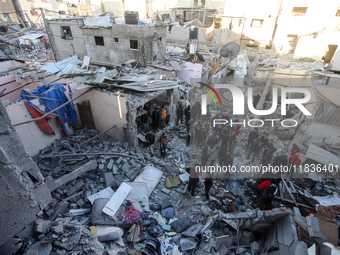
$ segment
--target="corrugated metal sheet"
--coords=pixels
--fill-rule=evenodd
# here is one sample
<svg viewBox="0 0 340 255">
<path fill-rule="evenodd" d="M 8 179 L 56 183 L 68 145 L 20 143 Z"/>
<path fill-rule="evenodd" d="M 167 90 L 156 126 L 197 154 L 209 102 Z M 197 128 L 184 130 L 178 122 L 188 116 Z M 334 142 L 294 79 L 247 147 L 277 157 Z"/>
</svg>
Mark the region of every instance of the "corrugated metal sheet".
<svg viewBox="0 0 340 255">
<path fill-rule="evenodd" d="M 334 126 L 340 127 L 340 117 L 339 119 L 340 113 L 340 107 L 338 107 L 332 104 L 325 102 L 321 102 L 314 118 L 315 121 L 326 124 Z"/>
<path fill-rule="evenodd" d="M 111 86 L 116 87 L 133 90 L 141 92 L 155 91 L 166 90 L 177 88 L 179 87 L 179 85 L 177 81 L 163 80 L 151 80 L 153 81 L 140 82 L 136 82 L 126 83 L 118 85 L 119 84 L 110 84 Z M 114 82 L 118 82 L 116 83 L 122 82 L 126 82 L 126 80 L 121 80 L 115 79 L 110 81 Z"/>
<path fill-rule="evenodd" d="M 64 59 L 58 62 L 47 65 L 41 66 L 40 69 L 44 70 L 51 73 L 57 73 L 61 72 L 62 73 L 56 76 L 60 76 L 62 74 L 68 73 L 68 71 L 69 71 L 78 64 L 82 63 L 83 62 L 79 60 L 77 55 L 74 55 L 74 56 L 67 58 Z"/>
</svg>

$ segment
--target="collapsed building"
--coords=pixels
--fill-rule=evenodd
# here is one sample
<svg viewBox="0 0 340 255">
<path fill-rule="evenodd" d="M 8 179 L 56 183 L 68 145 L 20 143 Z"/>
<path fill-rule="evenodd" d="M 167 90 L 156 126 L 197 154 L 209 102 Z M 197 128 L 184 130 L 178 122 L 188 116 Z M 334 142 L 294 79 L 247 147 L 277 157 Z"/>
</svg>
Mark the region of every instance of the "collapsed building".
<svg viewBox="0 0 340 255">
<path fill-rule="evenodd" d="M 175 120 L 179 102 L 188 101 L 190 94 L 191 117 L 198 108 L 193 106 L 200 102 L 202 83 L 210 84 L 231 83 L 245 91 L 251 87 L 259 97 L 258 109 L 265 109 L 272 103 L 269 94 L 276 88 L 302 86 L 311 93 L 311 99 L 306 107 L 313 115 L 306 119 L 297 108 L 290 109 L 294 118 L 301 124 L 297 127 L 260 128 L 272 139 L 277 150 L 272 156 L 286 155 L 295 142 L 301 150 L 301 161 L 305 164 L 339 165 L 339 124 L 336 116 L 340 107 L 337 102 L 337 79 L 325 81 L 323 77 L 328 74 L 321 62 L 290 61 L 276 56 L 272 51 L 249 48 L 242 50 L 236 42 L 216 48 L 214 54 L 207 48 L 185 48 L 187 43 L 196 44 L 191 40 L 208 40 L 209 33 L 202 26 L 191 39 L 192 30 L 184 26 L 181 44 L 166 45 L 168 29 L 157 24 L 142 25 L 114 24 L 112 16 L 108 16 L 49 20 L 49 27 L 52 31 L 52 43 L 60 60 L 53 63 L 28 63 L 7 58 L 0 63 L 1 107 L 1 179 L 2 185 L 1 225 L 3 230 L 0 241 L 0 251 L 5 254 L 141 254 L 151 236 L 159 238 L 162 254 L 312 254 L 332 254 L 338 244 L 339 189 L 336 171 L 322 179 L 312 174 L 295 179 L 280 175 L 271 210 L 260 210 L 253 186 L 257 184 L 256 176 L 238 175 L 231 178 L 216 178 L 210 192 L 210 200 L 204 200 L 204 174 L 199 180 L 195 196 L 187 196 L 190 174 L 186 171 L 193 161 L 201 162 L 204 156 L 201 148 L 193 148 L 187 141 L 190 130 L 183 120 L 177 125 Z M 167 155 L 163 160 L 157 151 L 153 157 L 147 147 L 141 117 L 147 112 L 151 112 L 168 103 L 172 110 L 170 125 L 154 133 L 157 140 L 163 132 L 168 136 Z M 252 162 L 246 158 L 247 136 L 252 128 L 242 126 L 239 141 L 233 154 L 233 165 L 237 170 L 242 166 L 261 166 L 261 156 Z M 239 116 L 232 114 L 232 93 L 223 91 L 221 97 L 224 107 L 218 107 L 210 100 L 210 114 L 214 117 L 226 112 L 231 120 L 239 121 Z M 234 39 L 232 31 L 225 29 L 212 36 L 223 35 L 230 41 Z M 191 130 L 205 119 L 200 116 L 191 125 Z M 280 119 L 279 107 L 270 117 Z M 21 39 L 32 41 L 34 46 L 35 36 Z M 176 37 L 176 28 L 172 27 L 171 34 Z M 247 117 L 255 117 L 247 111 Z M 297 92 L 293 97 L 301 98 Z"/>
</svg>

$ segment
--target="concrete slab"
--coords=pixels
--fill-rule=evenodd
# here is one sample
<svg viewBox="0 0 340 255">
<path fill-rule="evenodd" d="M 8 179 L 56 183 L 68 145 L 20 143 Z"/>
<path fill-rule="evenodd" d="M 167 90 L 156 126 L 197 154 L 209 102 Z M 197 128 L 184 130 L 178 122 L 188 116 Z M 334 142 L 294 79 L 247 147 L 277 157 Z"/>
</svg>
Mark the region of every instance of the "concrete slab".
<svg viewBox="0 0 340 255">
<path fill-rule="evenodd" d="M 132 189 L 132 187 L 125 183 L 122 183 L 118 189 L 111 198 L 109 202 L 106 205 L 103 210 L 104 213 L 111 217 L 112 217 L 116 214 L 118 210 L 121 205 Z"/>
<path fill-rule="evenodd" d="M 88 171 L 93 170 L 97 168 L 97 162 L 94 160 L 92 160 L 74 170 L 70 173 L 61 177 L 58 179 L 53 181 L 53 179 L 51 178 L 46 178 L 45 182 L 48 188 L 51 192 L 55 190 L 65 184 L 77 178 L 83 174 Z"/>
<path fill-rule="evenodd" d="M 95 200 L 99 198 L 107 198 L 109 199 L 114 195 L 114 191 L 110 188 L 112 187 L 108 187 L 104 189 L 99 192 L 92 195 L 88 197 L 88 199 L 91 203 L 93 206 L 94 200 Z"/>
<path fill-rule="evenodd" d="M 141 211 L 143 209 L 139 201 L 141 201 L 144 206 L 145 211 L 146 210 L 150 210 L 149 196 L 148 193 L 148 186 L 146 183 L 138 182 L 124 182 L 132 188 L 126 199 L 132 200 L 133 205 L 136 209 Z"/>
<path fill-rule="evenodd" d="M 164 172 L 155 167 L 151 166 L 146 166 L 142 172 L 138 175 L 134 181 L 135 183 L 138 182 L 143 182 L 147 184 L 148 188 L 148 195 L 149 197 L 156 186 L 157 186 Z"/>
</svg>

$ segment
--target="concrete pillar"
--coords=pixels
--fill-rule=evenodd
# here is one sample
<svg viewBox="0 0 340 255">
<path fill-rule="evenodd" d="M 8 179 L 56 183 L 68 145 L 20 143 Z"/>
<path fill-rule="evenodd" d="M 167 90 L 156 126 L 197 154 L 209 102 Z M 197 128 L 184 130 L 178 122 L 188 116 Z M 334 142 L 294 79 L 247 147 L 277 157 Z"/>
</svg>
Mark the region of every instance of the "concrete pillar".
<svg viewBox="0 0 340 255">
<path fill-rule="evenodd" d="M 126 135 L 126 139 L 129 144 L 134 147 L 136 147 L 138 146 L 137 129 L 136 121 L 137 115 L 137 111 L 136 109 L 132 109 L 129 102 L 127 102 L 127 119 L 128 123 L 127 124 Z"/>
</svg>

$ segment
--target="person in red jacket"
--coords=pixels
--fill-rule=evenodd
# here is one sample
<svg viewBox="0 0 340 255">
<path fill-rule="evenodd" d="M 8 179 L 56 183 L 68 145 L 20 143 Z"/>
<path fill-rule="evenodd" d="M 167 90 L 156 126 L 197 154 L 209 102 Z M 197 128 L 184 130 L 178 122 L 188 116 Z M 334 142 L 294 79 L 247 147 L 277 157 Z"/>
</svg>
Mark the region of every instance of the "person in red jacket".
<svg viewBox="0 0 340 255">
<path fill-rule="evenodd" d="M 294 143 L 293 146 L 292 150 L 290 151 L 290 155 L 295 155 L 296 153 L 300 153 L 300 149 L 297 145 L 297 144 Z"/>
<path fill-rule="evenodd" d="M 299 156 L 300 154 L 300 152 L 299 152 L 297 153 L 296 153 L 288 158 L 289 167 L 294 166 L 297 168 L 301 165 L 301 160 Z"/>
<path fill-rule="evenodd" d="M 240 127 L 241 127 L 239 123 L 236 128 L 235 128 L 232 130 L 236 133 L 237 137 L 240 133 Z"/>
<path fill-rule="evenodd" d="M 259 190 L 262 191 L 266 188 L 271 186 L 273 184 L 268 180 L 266 180 L 264 181 L 258 185 Z"/>
</svg>

